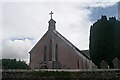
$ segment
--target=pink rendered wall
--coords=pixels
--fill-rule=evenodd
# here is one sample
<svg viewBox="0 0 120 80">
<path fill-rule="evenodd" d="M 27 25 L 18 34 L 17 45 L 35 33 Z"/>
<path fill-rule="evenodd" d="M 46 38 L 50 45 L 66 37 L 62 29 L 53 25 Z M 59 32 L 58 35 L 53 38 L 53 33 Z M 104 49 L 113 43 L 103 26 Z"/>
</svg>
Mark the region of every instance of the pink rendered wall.
<svg viewBox="0 0 120 80">
<path fill-rule="evenodd" d="M 35 48 L 32 49 L 30 53 L 30 67 L 33 68 L 39 68 L 39 64 L 42 60 L 43 63 L 44 59 L 44 48 L 46 45 L 46 57 L 48 62 L 49 60 L 49 50 L 50 46 L 49 48 L 50 41 L 52 38 L 52 49 L 53 47 L 52 52 L 52 57 L 54 61 L 55 59 L 55 46 L 57 43 L 58 47 L 58 59 L 61 64 L 62 64 L 62 68 L 64 68 L 77 69 L 78 67 L 78 62 L 79 64 L 79 68 L 81 69 L 86 68 L 87 65 L 85 65 L 86 61 L 85 57 L 81 56 L 78 56 L 78 55 L 75 50 L 73 46 L 70 46 L 71 44 L 69 46 L 68 42 L 64 42 L 66 41 L 62 39 L 64 38 L 60 38 L 59 35 L 58 35 L 53 32 L 47 32 L 47 34 L 45 34 L 42 38 L 37 44 L 35 47 Z M 78 61 L 79 59 L 79 63 Z"/>
</svg>

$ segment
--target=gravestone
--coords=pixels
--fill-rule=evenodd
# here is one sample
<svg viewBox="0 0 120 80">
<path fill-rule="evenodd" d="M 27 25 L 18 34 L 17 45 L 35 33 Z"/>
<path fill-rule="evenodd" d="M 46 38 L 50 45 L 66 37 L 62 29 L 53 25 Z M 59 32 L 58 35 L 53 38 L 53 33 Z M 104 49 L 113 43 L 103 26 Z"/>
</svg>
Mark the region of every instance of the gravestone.
<svg viewBox="0 0 120 80">
<path fill-rule="evenodd" d="M 114 69 L 120 69 L 120 60 L 118 58 L 114 58 L 116 59 L 113 59 L 113 63 Z"/>
<path fill-rule="evenodd" d="M 109 66 L 107 62 L 103 60 L 102 60 L 100 64 L 101 69 L 108 69 Z"/>
</svg>

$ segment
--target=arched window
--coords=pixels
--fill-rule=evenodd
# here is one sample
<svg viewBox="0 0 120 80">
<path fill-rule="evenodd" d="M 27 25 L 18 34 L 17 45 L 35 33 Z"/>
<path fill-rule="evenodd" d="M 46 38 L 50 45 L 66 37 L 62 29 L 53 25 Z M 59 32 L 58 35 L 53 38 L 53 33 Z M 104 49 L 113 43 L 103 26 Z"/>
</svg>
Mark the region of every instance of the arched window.
<svg viewBox="0 0 120 80">
<path fill-rule="evenodd" d="M 46 45 L 44 48 L 44 61 L 46 61 Z"/>
<path fill-rule="evenodd" d="M 52 61 L 52 39 L 50 40 L 49 49 L 49 60 Z"/>
<path fill-rule="evenodd" d="M 78 70 L 79 68 L 79 58 L 77 62 Z"/>
<path fill-rule="evenodd" d="M 58 61 L 58 45 L 56 43 L 55 50 L 55 61 Z"/>
</svg>

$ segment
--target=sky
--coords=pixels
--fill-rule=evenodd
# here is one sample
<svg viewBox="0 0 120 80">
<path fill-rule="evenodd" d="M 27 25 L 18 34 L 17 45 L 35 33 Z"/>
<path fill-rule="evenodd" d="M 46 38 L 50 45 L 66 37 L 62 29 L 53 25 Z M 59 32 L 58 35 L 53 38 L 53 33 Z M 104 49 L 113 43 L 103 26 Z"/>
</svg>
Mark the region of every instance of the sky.
<svg viewBox="0 0 120 80">
<path fill-rule="evenodd" d="M 97 1 L 93 0 L 89 1 L 90 0 L 70 0 L 62 1 L 52 0 L 48 1 L 44 0 L 5 0 L 0 2 L 0 35 L 0 44 L 1 58 L 14 58 L 24 60 L 28 63 L 29 63 L 29 52 L 33 47 L 42 37 L 46 32 L 48 29 L 48 22 L 50 19 L 50 14 L 49 16 L 50 11 L 53 11 L 53 18 L 56 22 L 56 30 L 60 33 L 67 39 L 77 47 L 81 50 L 84 50 L 89 49 L 89 34 L 90 26 L 98 19 L 100 19 L 101 15 L 106 15 L 109 17 L 110 17 L 114 16 L 118 18 L 119 14 L 118 2 L 120 0 L 102 0 L 104 1 L 96 0 Z"/>
</svg>

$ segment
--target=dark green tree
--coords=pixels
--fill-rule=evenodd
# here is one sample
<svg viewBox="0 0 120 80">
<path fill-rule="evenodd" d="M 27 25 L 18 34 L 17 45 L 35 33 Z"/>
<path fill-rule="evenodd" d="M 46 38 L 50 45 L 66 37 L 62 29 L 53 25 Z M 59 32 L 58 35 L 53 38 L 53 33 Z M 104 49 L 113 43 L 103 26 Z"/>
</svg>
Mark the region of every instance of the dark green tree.
<svg viewBox="0 0 120 80">
<path fill-rule="evenodd" d="M 107 61 L 108 65 L 109 63 L 110 68 L 113 68 L 112 60 L 116 57 L 120 59 L 120 49 L 119 51 L 120 45 L 120 21 L 116 20 L 116 18 L 115 17 L 111 17 L 110 16 L 109 21 L 106 16 L 102 16 L 101 19 L 96 22 L 91 26 L 90 33 L 90 46 L 89 44 L 90 52 L 90 56 L 92 60 L 98 67 L 99 69 L 100 67 L 100 62 L 103 60 Z"/>
<path fill-rule="evenodd" d="M 20 60 L 18 61 L 15 59 L 1 59 L 0 62 L 2 62 L 2 69 L 29 69 L 29 67 L 25 62 Z"/>
</svg>

